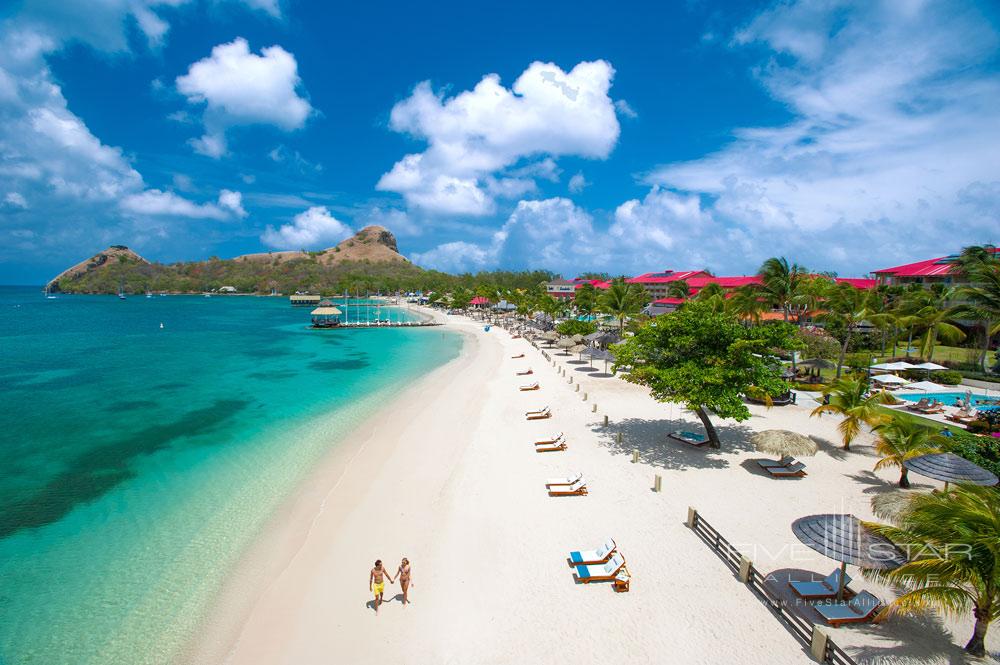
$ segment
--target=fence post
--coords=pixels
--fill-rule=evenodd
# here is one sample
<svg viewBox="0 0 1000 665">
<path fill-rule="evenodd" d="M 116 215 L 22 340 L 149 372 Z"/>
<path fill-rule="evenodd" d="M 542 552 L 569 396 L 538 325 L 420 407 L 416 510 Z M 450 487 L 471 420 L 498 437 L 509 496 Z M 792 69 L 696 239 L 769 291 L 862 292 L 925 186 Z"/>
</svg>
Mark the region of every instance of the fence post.
<svg viewBox="0 0 1000 665">
<path fill-rule="evenodd" d="M 597 411 L 597 406 L 595 402 L 592 406 L 592 412 L 596 413 Z"/>
<path fill-rule="evenodd" d="M 616 435 L 617 443 L 620 444 L 623 442 L 623 434 L 619 431 Z"/>
<path fill-rule="evenodd" d="M 826 661 L 826 655 L 828 636 L 819 626 L 814 625 L 812 635 L 810 647 L 810 651 L 813 658 L 821 663 Z"/>
<path fill-rule="evenodd" d="M 698 516 L 696 509 L 692 507 L 688 507 L 687 527 L 694 529 Z"/>
<path fill-rule="evenodd" d="M 587 401 L 588 397 L 588 393 L 584 392 L 582 398 L 583 401 Z"/>
<path fill-rule="evenodd" d="M 606 413 L 604 416 L 604 425 L 606 428 L 609 424 L 609 417 Z"/>
<path fill-rule="evenodd" d="M 640 456 L 640 452 L 638 449 L 634 449 L 632 453 L 632 463 L 638 463 L 639 461 Z"/>
<path fill-rule="evenodd" d="M 745 556 L 741 554 L 740 557 L 740 562 L 738 578 L 744 584 L 748 583 L 750 579 L 752 567 L 752 562 Z"/>
<path fill-rule="evenodd" d="M 654 492 L 662 492 L 662 477 L 658 474 L 654 474 Z"/>
</svg>

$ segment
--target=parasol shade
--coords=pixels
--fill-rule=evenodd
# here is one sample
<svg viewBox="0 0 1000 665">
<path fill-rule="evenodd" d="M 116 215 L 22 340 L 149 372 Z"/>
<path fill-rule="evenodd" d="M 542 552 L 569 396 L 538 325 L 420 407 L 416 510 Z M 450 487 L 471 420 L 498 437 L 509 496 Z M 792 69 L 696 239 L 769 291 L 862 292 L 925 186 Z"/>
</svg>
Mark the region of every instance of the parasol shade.
<svg viewBox="0 0 1000 665">
<path fill-rule="evenodd" d="M 823 514 L 798 518 L 792 525 L 792 531 L 800 541 L 821 554 L 844 564 L 850 564 L 869 569 L 892 570 L 906 563 L 907 558 L 891 541 L 867 528 L 859 519 L 852 515 L 836 514 Z"/>
<path fill-rule="evenodd" d="M 899 519 L 909 507 L 910 501 L 918 493 L 899 490 L 893 490 L 874 495 L 870 501 L 872 510 L 876 517 L 892 522 L 897 522 Z"/>
<path fill-rule="evenodd" d="M 968 460 L 952 453 L 945 452 L 922 455 L 904 461 L 904 465 L 910 470 L 923 476 L 946 482 L 968 482 L 976 485 L 989 486 L 997 484 L 998 480 L 997 476 Z"/>
<path fill-rule="evenodd" d="M 759 452 L 781 456 L 811 456 L 816 454 L 818 446 L 812 439 L 798 433 L 785 430 L 767 430 L 754 434 L 750 439 Z"/>
</svg>

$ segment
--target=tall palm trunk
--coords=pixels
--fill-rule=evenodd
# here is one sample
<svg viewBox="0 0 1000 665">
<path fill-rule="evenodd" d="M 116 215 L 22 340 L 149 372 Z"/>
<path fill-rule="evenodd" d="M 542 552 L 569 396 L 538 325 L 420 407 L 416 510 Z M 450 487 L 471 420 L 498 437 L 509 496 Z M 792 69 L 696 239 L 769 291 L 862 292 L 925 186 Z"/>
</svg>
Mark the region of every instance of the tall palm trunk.
<svg viewBox="0 0 1000 665">
<path fill-rule="evenodd" d="M 912 347 L 913 328 L 911 325 L 908 332 L 908 339 L 906 353 L 906 357 L 910 359 L 910 350 Z"/>
<path fill-rule="evenodd" d="M 984 336 L 983 346 L 980 353 L 979 364 L 983 373 L 987 373 L 988 369 L 988 360 L 990 340 L 991 338 L 990 331 L 992 327 L 992 321 L 988 319 L 984 321 L 984 328 L 983 332 Z"/>
<path fill-rule="evenodd" d="M 908 467 L 901 465 L 901 473 L 898 485 L 900 488 L 907 489 L 911 487 L 910 483 L 908 479 Z"/>
<path fill-rule="evenodd" d="M 699 417 L 706 431 L 709 441 L 710 447 L 719 449 L 721 446 L 717 431 L 711 421 L 707 411 L 704 406 L 700 406 L 695 409 L 695 412 Z"/>
<path fill-rule="evenodd" d="M 972 637 L 966 645 L 965 650 L 973 655 L 982 657 L 986 655 L 985 642 L 985 638 L 991 621 L 989 609 L 975 607 L 974 614 L 976 620 Z"/>
<path fill-rule="evenodd" d="M 845 339 L 841 347 L 838 361 L 836 377 L 838 380 L 841 376 L 842 370 L 847 350 L 851 336 L 851 328 L 849 325 L 845 335 Z"/>
</svg>

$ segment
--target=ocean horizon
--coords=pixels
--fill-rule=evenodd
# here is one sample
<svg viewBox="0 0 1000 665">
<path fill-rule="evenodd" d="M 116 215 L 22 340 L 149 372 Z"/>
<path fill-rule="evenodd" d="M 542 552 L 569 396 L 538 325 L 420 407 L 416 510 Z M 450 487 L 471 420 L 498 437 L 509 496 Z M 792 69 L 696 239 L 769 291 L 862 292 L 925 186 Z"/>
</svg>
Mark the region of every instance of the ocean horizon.
<svg viewBox="0 0 1000 665">
<path fill-rule="evenodd" d="M 309 308 L 291 308 L 286 298 L 172 296 L 164 297 L 66 296 L 44 299 L 38 287 L 0 287 L 0 379 L 4 400 L 0 428 L 0 663 L 169 663 L 190 640 L 231 569 L 271 515 L 331 449 L 395 393 L 428 372 L 458 356 L 461 337 L 442 328 L 310 331 Z"/>
</svg>

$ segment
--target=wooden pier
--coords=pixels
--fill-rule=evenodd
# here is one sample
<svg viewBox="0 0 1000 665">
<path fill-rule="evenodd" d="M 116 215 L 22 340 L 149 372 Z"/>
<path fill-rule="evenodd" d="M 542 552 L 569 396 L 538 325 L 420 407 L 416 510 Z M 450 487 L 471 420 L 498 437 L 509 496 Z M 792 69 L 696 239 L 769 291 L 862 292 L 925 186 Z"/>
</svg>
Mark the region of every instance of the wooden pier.
<svg viewBox="0 0 1000 665">
<path fill-rule="evenodd" d="M 392 322 L 352 322 L 326 326 L 320 325 L 311 325 L 310 329 L 325 330 L 354 329 L 376 329 L 399 328 L 417 328 L 442 326 L 442 323 L 430 321 L 421 321 L 403 322 L 396 321 Z"/>
</svg>

